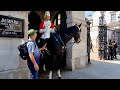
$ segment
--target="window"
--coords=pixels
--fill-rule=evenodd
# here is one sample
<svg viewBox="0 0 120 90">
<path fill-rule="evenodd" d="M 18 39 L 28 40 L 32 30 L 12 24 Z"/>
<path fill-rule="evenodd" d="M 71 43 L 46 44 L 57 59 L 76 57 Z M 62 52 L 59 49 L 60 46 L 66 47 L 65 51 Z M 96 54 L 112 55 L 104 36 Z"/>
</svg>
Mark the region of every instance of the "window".
<svg viewBox="0 0 120 90">
<path fill-rule="evenodd" d="M 54 25 L 56 26 L 56 18 L 54 21 Z"/>
<path fill-rule="evenodd" d="M 63 29 L 67 27 L 66 21 L 67 17 L 66 15 L 66 11 L 60 11 L 58 12 L 57 12 L 52 21 L 58 30 L 59 29 Z"/>
<path fill-rule="evenodd" d="M 54 25 L 60 25 L 61 23 L 61 14 L 59 14 L 55 17 L 54 21 Z"/>
<path fill-rule="evenodd" d="M 58 25 L 60 25 L 60 23 L 61 17 L 59 13 L 58 18 Z"/>
<path fill-rule="evenodd" d="M 111 22 L 116 21 L 116 14 L 114 13 L 115 14 L 111 14 Z"/>
<path fill-rule="evenodd" d="M 61 23 L 61 14 L 58 14 L 55 19 L 54 21 L 54 25 L 60 25 Z"/>
</svg>

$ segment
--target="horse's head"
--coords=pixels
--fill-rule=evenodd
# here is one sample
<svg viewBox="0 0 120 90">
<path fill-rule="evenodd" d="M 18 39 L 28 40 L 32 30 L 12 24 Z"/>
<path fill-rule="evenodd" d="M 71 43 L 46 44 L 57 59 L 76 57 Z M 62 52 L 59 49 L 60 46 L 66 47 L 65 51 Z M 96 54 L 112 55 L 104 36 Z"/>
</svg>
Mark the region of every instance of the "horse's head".
<svg viewBox="0 0 120 90">
<path fill-rule="evenodd" d="M 81 31 L 81 27 L 82 23 L 79 25 L 76 24 L 75 27 L 76 25 L 78 29 L 74 37 L 75 43 L 79 43 L 81 41 L 80 37 Z"/>
</svg>

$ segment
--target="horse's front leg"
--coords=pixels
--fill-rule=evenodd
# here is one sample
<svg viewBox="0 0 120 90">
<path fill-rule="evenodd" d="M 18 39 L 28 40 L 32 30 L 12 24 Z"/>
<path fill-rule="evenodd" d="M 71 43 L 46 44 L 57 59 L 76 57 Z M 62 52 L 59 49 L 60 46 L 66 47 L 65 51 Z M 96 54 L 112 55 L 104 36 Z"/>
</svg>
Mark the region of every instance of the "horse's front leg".
<svg viewBox="0 0 120 90">
<path fill-rule="evenodd" d="M 48 78 L 49 76 L 49 79 L 52 79 L 52 71 L 50 71 L 49 74 Z"/>
<path fill-rule="evenodd" d="M 46 70 L 45 63 L 43 66 L 43 70 L 45 73 Z"/>
<path fill-rule="evenodd" d="M 46 63 L 48 58 L 45 57 L 43 63 L 43 71 L 46 72 Z"/>
<path fill-rule="evenodd" d="M 57 56 L 58 64 L 58 69 L 57 73 L 58 75 L 58 79 L 61 79 L 61 75 L 60 70 L 62 68 L 62 64 L 63 54 L 65 53 L 61 53 L 61 54 Z"/>
<path fill-rule="evenodd" d="M 62 79 L 61 78 L 60 68 L 57 72 L 58 76 L 58 79 Z"/>
</svg>

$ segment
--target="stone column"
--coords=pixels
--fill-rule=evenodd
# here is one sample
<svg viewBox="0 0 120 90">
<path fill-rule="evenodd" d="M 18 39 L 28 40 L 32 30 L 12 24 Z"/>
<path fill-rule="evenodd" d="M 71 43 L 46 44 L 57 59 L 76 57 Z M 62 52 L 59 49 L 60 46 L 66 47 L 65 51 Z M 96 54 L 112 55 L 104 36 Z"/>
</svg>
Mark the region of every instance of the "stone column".
<svg viewBox="0 0 120 90">
<path fill-rule="evenodd" d="M 82 30 L 81 33 L 81 37 L 80 35 L 81 39 L 81 42 L 78 44 L 74 44 L 72 47 L 73 39 L 72 39 L 67 43 L 67 47 L 69 47 L 67 50 L 66 65 L 67 63 L 66 68 L 66 69 L 73 70 L 79 69 L 83 67 L 86 67 L 87 61 L 87 57 L 88 59 L 87 54 L 87 28 L 84 26 L 86 26 L 85 17 L 84 13 L 86 12 L 83 11 L 66 11 L 67 15 L 67 25 L 68 27 L 71 26 L 75 25 L 76 23 L 78 24 L 82 23 L 81 30 Z"/>
<path fill-rule="evenodd" d="M 20 43 L 22 39 L 27 40 L 28 36 L 27 34 L 28 28 L 28 15 L 29 11 L 0 11 L 0 15 L 10 16 L 12 17 L 24 19 L 25 23 L 24 21 L 24 38 L 18 38 L 10 37 L 12 38 L 6 37 L 0 37 L 0 79 L 25 79 L 29 78 L 29 71 L 27 65 L 27 61 L 20 60 L 22 59 L 20 58 L 18 52 L 19 54 L 17 47 L 19 43 L 20 45 Z"/>
</svg>

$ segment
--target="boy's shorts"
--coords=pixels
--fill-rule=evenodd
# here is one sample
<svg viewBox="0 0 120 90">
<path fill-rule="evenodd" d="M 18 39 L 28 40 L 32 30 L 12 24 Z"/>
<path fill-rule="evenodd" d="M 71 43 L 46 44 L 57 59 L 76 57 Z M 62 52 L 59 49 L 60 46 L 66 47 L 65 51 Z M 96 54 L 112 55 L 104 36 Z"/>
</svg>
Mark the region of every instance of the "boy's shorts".
<svg viewBox="0 0 120 90">
<path fill-rule="evenodd" d="M 29 63 L 28 62 L 28 67 L 30 71 L 30 79 L 37 79 L 38 77 L 38 70 L 37 72 L 34 68 L 34 65 Z"/>
</svg>

